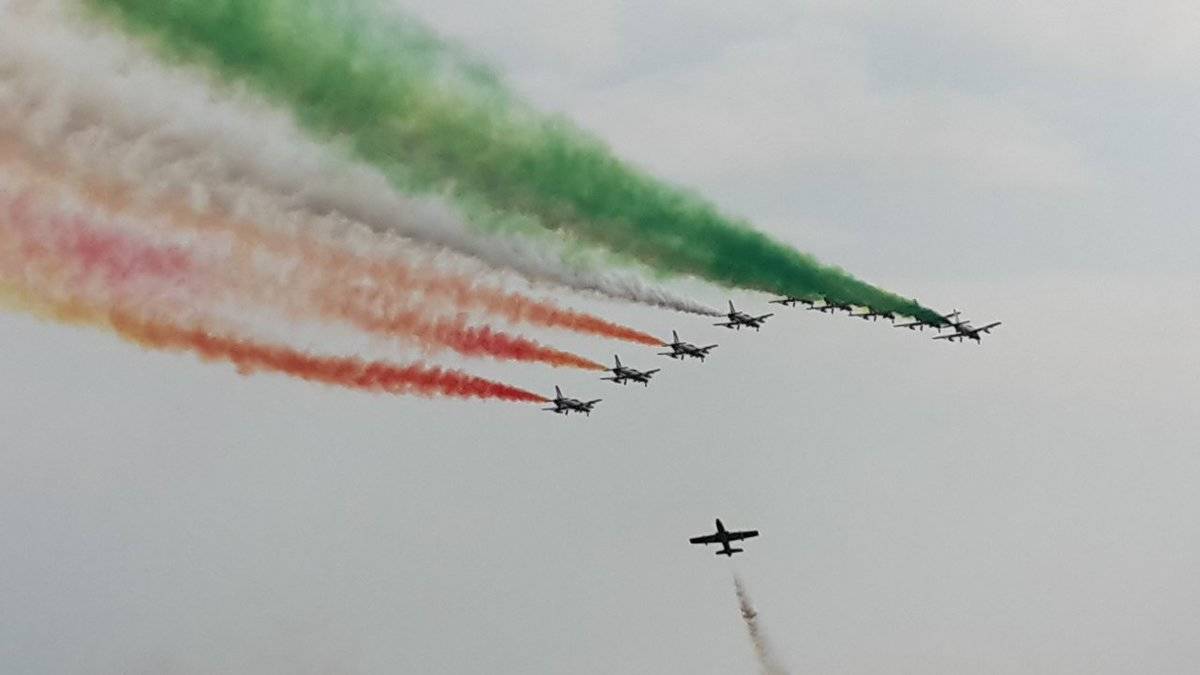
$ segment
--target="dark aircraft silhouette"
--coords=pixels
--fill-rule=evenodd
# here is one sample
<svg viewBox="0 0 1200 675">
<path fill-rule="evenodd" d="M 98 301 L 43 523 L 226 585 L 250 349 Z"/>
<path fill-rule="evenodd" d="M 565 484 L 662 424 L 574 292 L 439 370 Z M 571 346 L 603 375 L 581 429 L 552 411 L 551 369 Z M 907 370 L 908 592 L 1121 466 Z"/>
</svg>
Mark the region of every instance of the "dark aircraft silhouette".
<svg viewBox="0 0 1200 675">
<path fill-rule="evenodd" d="M 602 379 L 625 385 L 630 381 L 639 382 L 647 386 L 653 374 L 657 373 L 661 369 L 654 369 L 646 371 L 641 371 L 631 368 L 623 366 L 618 356 L 614 355 L 615 363 L 615 368 L 608 369 L 613 373 L 613 377 L 606 377 Z"/>
<path fill-rule="evenodd" d="M 543 408 L 544 411 L 549 411 L 559 414 L 568 415 L 572 412 L 581 412 L 588 416 L 595 405 L 603 399 L 599 399 L 588 401 L 581 401 L 577 399 L 564 397 L 559 387 L 555 386 L 556 396 L 551 402 L 556 406 L 552 408 Z"/>
<path fill-rule="evenodd" d="M 808 309 L 818 311 L 824 313 L 831 313 L 838 310 L 844 311 L 848 313 L 853 313 L 854 306 L 852 304 L 839 302 L 831 302 L 826 300 L 824 305 L 810 305 Z"/>
<path fill-rule="evenodd" d="M 743 549 L 730 547 L 730 542 L 751 538 L 759 535 L 758 530 L 740 531 L 727 531 L 719 518 L 715 520 L 716 530 L 715 534 L 695 537 L 688 540 L 692 544 L 702 544 L 707 545 L 717 543 L 722 544 L 722 550 L 716 552 L 716 555 L 724 555 L 731 557 L 736 553 L 743 552 Z"/>
<path fill-rule="evenodd" d="M 894 323 L 897 317 L 895 313 L 891 311 L 881 311 L 869 310 L 868 312 L 861 314 L 853 315 L 864 320 L 870 320 L 874 321 L 881 317 L 888 319 Z"/>
<path fill-rule="evenodd" d="M 942 329 L 948 324 L 952 324 L 954 319 L 961 314 L 958 310 L 955 310 L 948 314 L 939 316 L 947 323 L 935 323 L 926 321 L 921 319 L 917 319 L 909 323 L 895 324 L 894 327 L 899 328 L 906 328 L 910 330 L 919 330 L 923 331 L 925 327 L 930 327 L 934 328 L 940 333 Z"/>
<path fill-rule="evenodd" d="M 768 303 L 784 305 L 792 307 L 799 303 L 811 307 L 815 304 L 816 300 L 812 299 L 793 296 L 787 296 L 783 298 L 770 300 Z"/>
<path fill-rule="evenodd" d="M 732 301 L 728 301 L 730 310 L 727 316 L 729 321 L 714 324 L 713 325 L 736 329 L 739 329 L 744 326 L 760 329 L 767 318 L 773 316 L 773 314 L 767 314 L 755 317 L 736 310 Z"/>
<path fill-rule="evenodd" d="M 697 358 L 703 362 L 709 352 L 719 345 L 711 345 L 703 347 L 698 347 L 690 343 L 680 341 L 676 331 L 673 331 L 673 342 L 667 344 L 672 350 L 671 352 L 659 353 L 659 355 L 667 356 L 671 358 L 683 360 L 687 357 Z"/>
</svg>

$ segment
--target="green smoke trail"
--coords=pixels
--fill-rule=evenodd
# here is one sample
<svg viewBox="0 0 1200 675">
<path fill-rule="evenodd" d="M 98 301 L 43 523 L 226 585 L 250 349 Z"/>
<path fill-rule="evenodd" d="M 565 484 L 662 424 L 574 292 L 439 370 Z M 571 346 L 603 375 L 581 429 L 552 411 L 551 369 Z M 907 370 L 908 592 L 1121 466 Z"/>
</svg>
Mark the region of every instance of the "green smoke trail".
<svg viewBox="0 0 1200 675">
<path fill-rule="evenodd" d="M 291 106 L 301 122 L 315 134 L 342 137 L 360 157 L 382 169 L 397 186 L 408 190 L 447 190 L 470 201 L 480 201 L 501 212 L 531 216 L 543 227 L 560 229 L 666 273 L 694 275 L 719 284 L 797 296 L 818 296 L 941 322 L 940 316 L 912 301 L 877 288 L 769 238 L 742 221 L 727 217 L 702 198 L 665 184 L 615 157 L 601 142 L 560 119 L 540 115 L 512 97 L 490 71 L 408 19 L 384 11 L 365 1 L 303 0 L 85 0 L 112 13 L 176 58 L 203 62 L 229 79 L 249 82 L 266 95 Z"/>
</svg>

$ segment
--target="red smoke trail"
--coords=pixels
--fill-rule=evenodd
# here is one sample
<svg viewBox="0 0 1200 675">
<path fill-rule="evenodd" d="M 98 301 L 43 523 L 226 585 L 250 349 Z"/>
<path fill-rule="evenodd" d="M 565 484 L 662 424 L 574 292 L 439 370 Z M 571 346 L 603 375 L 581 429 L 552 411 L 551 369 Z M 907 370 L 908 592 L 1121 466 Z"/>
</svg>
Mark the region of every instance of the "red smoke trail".
<svg viewBox="0 0 1200 675">
<path fill-rule="evenodd" d="M 212 266 L 207 289 L 214 290 L 218 285 L 239 295 L 265 301 L 279 300 L 303 310 L 314 310 L 322 316 L 340 318 L 368 331 L 411 339 L 427 347 L 448 348 L 468 356 L 485 356 L 601 371 L 606 367 L 582 357 L 486 327 L 470 326 L 463 317 L 435 319 L 416 308 L 390 312 L 381 308 L 375 293 L 364 295 L 359 287 L 346 283 L 340 274 L 306 268 L 305 275 L 320 278 L 330 277 L 335 281 L 310 297 L 306 284 L 294 285 L 256 270 L 246 256 L 236 255 L 223 266 Z M 14 236 L 23 244 L 19 256 L 26 264 L 53 258 L 67 285 L 98 283 L 108 291 L 119 292 L 133 281 L 179 282 L 187 273 L 196 273 L 199 268 L 185 252 L 147 245 L 130 236 L 101 231 L 81 215 L 34 208 L 35 193 L 27 188 L 12 199 L 0 192 L 0 228 L 0 235 Z"/>
<path fill-rule="evenodd" d="M 547 401 L 544 397 L 515 387 L 454 371 L 419 365 L 403 366 L 345 357 L 323 357 L 306 354 L 290 348 L 217 335 L 196 327 L 189 328 L 143 319 L 118 311 L 110 311 L 107 316 L 108 323 L 123 337 L 154 349 L 192 351 L 205 360 L 230 362 L 243 374 L 264 371 L 280 372 L 307 380 L 367 391 L 425 396 L 443 396 L 541 403 Z"/>
<path fill-rule="evenodd" d="M 308 380 L 363 390 L 391 393 L 533 402 L 545 402 L 544 397 L 525 390 L 458 372 L 419 365 L 402 366 L 347 357 L 323 357 L 310 355 L 285 346 L 270 345 L 218 333 L 198 323 L 185 327 L 161 318 L 148 319 L 128 308 L 136 305 L 162 312 L 170 303 L 148 301 L 144 296 L 127 292 L 137 282 L 184 278 L 191 269 L 189 258 L 182 252 L 167 251 L 115 234 L 93 231 L 83 216 L 48 216 L 37 211 L 32 193 L 26 192 L 13 199 L 0 191 L 0 278 L 8 278 L 4 288 L 15 293 L 23 307 L 65 322 L 108 326 L 129 340 L 153 349 L 193 351 L 203 359 L 233 363 L 243 375 L 258 371 L 280 372 Z"/>
<path fill-rule="evenodd" d="M 544 397 L 518 388 L 455 371 L 420 365 L 397 365 L 345 357 L 324 357 L 307 354 L 285 346 L 263 344 L 249 339 L 217 334 L 198 325 L 184 327 L 159 319 L 148 319 L 121 308 L 98 309 L 78 300 L 48 300 L 19 283 L 0 284 L 0 297 L 36 314 L 67 323 L 95 325 L 112 328 L 119 336 L 148 348 L 171 351 L 191 351 L 204 360 L 230 362 L 244 375 L 262 371 L 282 373 L 307 380 L 364 391 L 425 396 L 442 396 L 540 403 L 548 401 Z"/>
<path fill-rule="evenodd" d="M 383 334 L 406 335 L 426 344 L 440 344 L 468 356 L 487 355 L 496 358 L 545 363 L 556 367 L 565 366 L 598 371 L 606 370 L 605 366 L 577 355 L 544 346 L 530 339 L 511 335 L 483 326 L 469 326 L 461 316 L 435 319 L 430 319 L 417 310 L 407 310 L 388 314 L 371 308 L 369 303 L 356 301 L 351 297 L 326 297 L 321 300 L 323 313 L 342 317 L 364 330 Z"/>
<path fill-rule="evenodd" d="M 482 311 L 514 322 L 567 330 L 651 346 L 662 346 L 661 340 L 641 331 L 582 312 L 566 309 L 549 300 L 536 299 L 429 265 L 413 265 L 398 259 L 360 256 L 330 242 L 320 241 L 303 234 L 298 235 L 265 229 L 258 224 L 212 214 L 201 214 L 177 200 L 159 198 L 153 208 L 173 224 L 204 231 L 232 234 L 246 250 L 266 251 L 283 258 L 299 256 L 313 272 L 336 270 L 339 280 L 354 278 L 367 280 L 380 293 L 372 299 L 383 314 L 398 313 L 411 306 L 417 296 L 427 301 L 443 301 L 460 309 Z M 61 162 L 41 155 L 14 138 L 0 138 L 0 158 L 18 162 L 27 170 L 32 169 L 55 181 L 62 181 L 68 172 Z M 138 201 L 130 188 L 106 179 L 81 179 L 73 175 L 72 180 L 88 198 L 115 212 L 131 210 Z M 331 284 L 329 293 L 348 295 L 343 288 Z M 343 310 L 350 315 L 363 310 L 351 305 Z"/>
<path fill-rule="evenodd" d="M 129 292 L 137 285 L 152 282 L 160 287 L 167 285 L 195 284 L 200 281 L 200 270 L 188 254 L 177 249 L 150 245 L 127 236 L 99 229 L 81 214 L 39 208 L 37 196 L 32 190 L 21 190 L 15 196 L 0 191 L 0 251 L 9 267 L 19 269 L 21 276 L 40 276 L 54 280 L 53 286 L 84 286 L 119 295 Z"/>
</svg>

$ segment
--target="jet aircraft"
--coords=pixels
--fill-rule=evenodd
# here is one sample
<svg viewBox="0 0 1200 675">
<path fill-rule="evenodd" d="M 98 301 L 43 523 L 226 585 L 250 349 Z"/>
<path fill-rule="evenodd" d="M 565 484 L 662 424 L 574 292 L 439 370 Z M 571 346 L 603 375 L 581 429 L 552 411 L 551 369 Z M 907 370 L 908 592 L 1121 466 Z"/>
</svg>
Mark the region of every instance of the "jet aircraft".
<svg viewBox="0 0 1200 675">
<path fill-rule="evenodd" d="M 831 302 L 826 299 L 825 304 L 819 306 L 815 305 L 811 305 L 808 309 L 826 313 L 831 313 L 838 310 L 844 311 L 852 314 L 854 307 L 852 304 L 840 302 Z"/>
<path fill-rule="evenodd" d="M 595 404 L 599 403 L 602 399 L 586 401 L 581 401 L 577 399 L 564 397 L 560 388 L 555 386 L 556 396 L 551 402 L 554 404 L 554 408 L 543 408 L 544 411 L 549 411 L 559 414 L 568 415 L 572 412 L 583 412 L 585 416 L 589 416 Z"/>
<path fill-rule="evenodd" d="M 743 552 L 742 548 L 731 548 L 730 542 L 759 536 L 758 530 L 740 531 L 727 531 L 719 518 L 715 520 L 716 530 L 714 534 L 695 537 L 688 540 L 692 544 L 702 544 L 707 545 L 715 543 L 721 544 L 722 550 L 716 552 L 716 555 L 725 555 L 731 558 L 736 553 Z"/>
<path fill-rule="evenodd" d="M 865 313 L 853 315 L 864 320 L 870 320 L 874 321 L 881 317 L 888 319 L 894 323 L 897 317 L 895 313 L 889 310 L 887 311 L 877 311 L 872 309 Z"/>
<path fill-rule="evenodd" d="M 919 319 L 917 319 L 909 323 L 895 324 L 894 328 L 906 328 L 910 330 L 919 330 L 923 331 L 925 327 L 933 327 L 940 333 L 946 324 L 938 324 Z M 953 324 L 954 319 L 961 314 L 957 309 L 952 312 L 941 316 L 948 324 Z"/>
<path fill-rule="evenodd" d="M 673 330 L 673 342 L 666 345 L 671 348 L 672 352 L 663 352 L 658 354 L 670 357 L 670 358 L 683 360 L 687 357 L 697 358 L 702 361 L 707 357 L 709 351 L 710 351 L 719 345 L 711 345 L 703 347 L 698 347 L 690 343 L 680 341 L 677 332 Z"/>
<path fill-rule="evenodd" d="M 657 373 L 661 369 L 654 369 L 646 371 L 641 371 L 628 367 L 623 366 L 618 356 L 614 355 L 615 363 L 615 368 L 608 369 L 613 373 L 613 377 L 606 377 L 600 379 L 611 381 L 615 383 L 626 384 L 630 381 L 639 382 L 647 386 L 653 374 Z"/>
<path fill-rule="evenodd" d="M 787 297 L 770 300 L 769 303 L 789 306 L 794 307 L 799 303 L 812 307 L 816 302 L 816 300 L 812 299 L 793 296 L 785 296 Z"/>
<path fill-rule="evenodd" d="M 943 339 L 951 341 L 961 341 L 965 339 L 971 339 L 981 344 L 980 334 L 989 333 L 992 328 L 999 326 L 1002 322 L 995 322 L 977 328 L 970 325 L 969 321 L 951 321 L 952 326 L 956 332 L 950 334 L 937 336 L 932 339 L 936 340 Z"/>
<path fill-rule="evenodd" d="M 736 329 L 739 329 L 744 326 L 753 328 L 759 330 L 767 318 L 774 316 L 771 313 L 755 317 L 739 311 L 735 309 L 732 301 L 728 301 L 730 310 L 727 316 L 729 321 L 714 324 L 713 325 Z"/>
</svg>

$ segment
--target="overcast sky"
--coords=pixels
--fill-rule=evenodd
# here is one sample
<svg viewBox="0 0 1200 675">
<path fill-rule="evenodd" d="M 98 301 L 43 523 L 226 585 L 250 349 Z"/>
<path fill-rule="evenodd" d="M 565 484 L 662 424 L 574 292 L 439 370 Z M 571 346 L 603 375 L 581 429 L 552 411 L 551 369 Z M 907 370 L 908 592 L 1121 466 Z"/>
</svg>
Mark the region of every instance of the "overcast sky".
<svg viewBox="0 0 1200 675">
<path fill-rule="evenodd" d="M 640 165 L 703 194 L 796 246 L 904 295 L 1004 324 L 984 345 L 949 345 L 882 325 L 782 309 L 761 334 L 728 334 L 700 319 L 568 295 L 562 300 L 654 332 L 722 344 L 707 363 L 675 364 L 643 350 L 555 333 L 537 336 L 604 360 L 619 350 L 631 366 L 665 368 L 651 388 L 620 388 L 590 376 L 470 362 L 461 366 L 531 387 L 605 399 L 591 418 L 563 419 L 522 405 L 377 397 L 202 364 L 187 356 L 143 352 L 108 335 L 0 313 L 0 663 L 8 673 L 755 673 L 756 665 L 733 595 L 731 567 L 740 571 L 781 660 L 795 673 L 1048 674 L 1193 673 L 1200 658 L 1200 317 L 1198 149 L 1200 10 L 1194 2 L 910 3 L 685 0 L 468 3 L 406 0 L 404 7 L 495 63 L 537 107 L 571 117 Z M 733 564 L 685 541 L 712 528 L 712 518 L 763 532 Z M 748 308 L 766 307 L 763 296 L 735 294 Z"/>
</svg>

